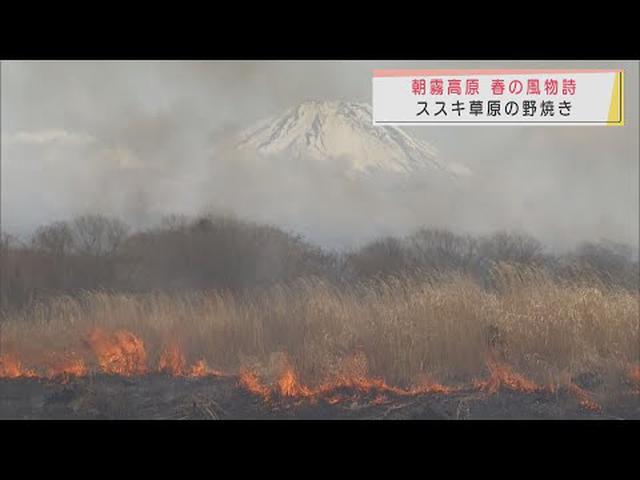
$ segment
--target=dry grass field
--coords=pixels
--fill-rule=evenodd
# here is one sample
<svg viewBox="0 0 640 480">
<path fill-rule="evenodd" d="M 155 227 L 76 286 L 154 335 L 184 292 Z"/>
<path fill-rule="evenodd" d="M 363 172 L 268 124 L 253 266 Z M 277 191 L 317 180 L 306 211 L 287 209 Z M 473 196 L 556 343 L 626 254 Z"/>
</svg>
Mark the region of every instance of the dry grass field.
<svg viewBox="0 0 640 480">
<path fill-rule="evenodd" d="M 235 376 L 240 387 L 265 400 L 288 397 L 302 399 L 323 396 L 331 402 L 340 402 L 340 387 L 376 393 L 371 401 L 383 403 L 386 395 L 406 396 L 432 392 L 444 394 L 467 388 L 496 393 L 503 388 L 527 393 L 568 391 L 587 409 L 595 410 L 614 402 L 626 391 L 640 388 L 637 378 L 640 344 L 638 295 L 622 290 L 557 281 L 539 269 L 500 264 L 493 269 L 495 289 L 486 290 L 464 275 L 454 274 L 375 280 L 341 289 L 320 279 L 311 278 L 245 295 L 217 292 L 132 295 L 92 291 L 78 297 L 56 297 L 8 315 L 3 321 L 0 377 L 44 377 L 65 382 L 72 377 L 100 373 L 132 377 L 157 372 L 183 377 Z"/>
</svg>

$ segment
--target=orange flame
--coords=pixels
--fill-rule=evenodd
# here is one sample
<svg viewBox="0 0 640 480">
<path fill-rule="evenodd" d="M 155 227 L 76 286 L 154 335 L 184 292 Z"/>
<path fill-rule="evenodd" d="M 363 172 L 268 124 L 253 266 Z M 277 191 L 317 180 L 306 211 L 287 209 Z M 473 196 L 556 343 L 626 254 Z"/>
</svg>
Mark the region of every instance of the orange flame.
<svg viewBox="0 0 640 480">
<path fill-rule="evenodd" d="M 165 349 L 161 355 L 158 366 L 158 370 L 167 374 L 177 376 L 186 376 L 196 378 L 200 378 L 210 376 L 223 376 L 222 372 L 210 368 L 202 358 L 189 367 L 182 351 L 178 345 L 174 344 Z"/>
<path fill-rule="evenodd" d="M 147 357 L 143 342 L 137 337 L 130 332 L 123 330 L 118 330 L 111 334 L 106 333 L 99 328 L 89 334 L 88 341 L 92 348 L 97 358 L 101 368 L 106 373 L 127 376 L 137 375 L 147 373 L 146 362 Z"/>
<path fill-rule="evenodd" d="M 147 356 L 143 342 L 130 332 L 123 330 L 112 332 L 106 332 L 101 329 L 94 329 L 88 336 L 86 340 L 96 357 L 101 370 L 108 374 L 128 376 L 143 374 L 147 373 Z M 80 377 L 88 375 L 89 368 L 85 359 L 79 356 L 74 352 L 60 352 L 52 351 L 47 354 L 40 371 L 25 368 L 19 358 L 15 355 L 6 353 L 0 356 L 0 378 L 23 378 L 27 377 L 48 379 L 65 383 L 72 377 Z M 161 354 L 158 365 L 158 370 L 176 376 L 186 376 L 196 378 L 211 376 L 226 376 L 221 371 L 210 368 L 202 358 L 189 367 L 179 346 L 174 344 L 166 348 Z"/>
<path fill-rule="evenodd" d="M 374 405 L 382 405 L 388 402 L 389 400 L 386 395 L 382 394 L 378 394 L 373 400 L 371 403 Z"/>
<path fill-rule="evenodd" d="M 298 382 L 295 372 L 291 367 L 287 367 L 277 382 L 278 392 L 282 397 L 308 397 L 313 395 L 313 392 L 308 388 Z"/>
<path fill-rule="evenodd" d="M 70 377 L 81 377 L 87 375 L 88 369 L 83 359 L 82 359 L 72 354 L 50 364 L 47 369 L 47 373 L 46 377 L 49 379 L 59 379 L 64 383 L 66 383 Z"/>
<path fill-rule="evenodd" d="M 490 378 L 486 380 L 474 382 L 475 387 L 481 390 L 492 394 L 496 393 L 503 387 L 511 390 L 531 393 L 545 391 L 552 392 L 555 390 L 553 386 L 545 387 L 537 385 L 516 372 L 509 366 L 499 362 L 492 358 L 487 361 L 487 366 L 490 372 Z M 591 398 L 588 392 L 571 382 L 567 387 L 570 394 L 574 396 L 582 407 L 589 411 L 600 412 L 602 409 L 600 405 Z"/>
<path fill-rule="evenodd" d="M 271 390 L 267 387 L 262 384 L 259 379 L 257 375 L 252 371 L 246 369 L 242 369 L 239 374 L 239 384 L 248 391 L 253 394 L 261 397 L 266 400 L 270 398 L 271 394 Z"/>
<path fill-rule="evenodd" d="M 533 382 L 514 371 L 510 366 L 499 362 L 491 358 L 487 361 L 487 367 L 490 373 L 489 379 L 480 381 L 478 380 L 474 381 L 474 386 L 480 390 L 491 394 L 495 394 L 502 388 L 506 388 L 514 391 L 518 391 L 528 393 L 532 393 L 544 389 Z"/>
<path fill-rule="evenodd" d="M 193 364 L 189 370 L 188 376 L 196 378 L 200 377 L 213 376 L 224 376 L 224 373 L 218 370 L 212 369 L 208 367 L 205 361 L 201 359 L 197 361 Z"/>
<path fill-rule="evenodd" d="M 629 376 L 632 382 L 636 384 L 636 388 L 637 386 L 640 391 L 640 365 L 635 365 L 637 366 L 632 367 L 629 372 Z"/>
<path fill-rule="evenodd" d="M 176 345 L 171 345 L 164 350 L 160 358 L 158 367 L 159 371 L 173 375 L 180 376 L 185 375 L 186 371 L 186 360 L 180 348 Z"/>
<path fill-rule="evenodd" d="M 279 397 L 297 400 L 307 399 L 316 402 L 319 398 L 332 405 L 342 401 L 353 400 L 362 395 L 375 395 L 373 403 L 383 403 L 387 401 L 389 395 L 402 396 L 413 396 L 431 393 L 449 393 L 455 390 L 425 379 L 419 384 L 407 389 L 388 385 L 383 379 L 369 377 L 362 371 L 353 371 L 340 374 L 315 387 L 311 387 L 301 383 L 291 365 L 286 363 L 285 367 L 275 383 L 271 386 L 263 384 L 255 373 L 244 369 L 240 374 L 240 385 L 253 394 L 261 397 L 266 400 Z M 348 358 L 347 363 L 355 359 L 354 358 Z"/>
<path fill-rule="evenodd" d="M 237 377 L 239 385 L 251 393 L 266 400 L 277 399 L 308 400 L 314 402 L 320 399 L 331 404 L 367 397 L 373 404 L 382 404 L 399 396 L 415 396 L 427 394 L 447 394 L 459 390 L 453 387 L 445 386 L 426 378 L 407 388 L 389 385 L 383 378 L 369 377 L 365 354 L 356 354 L 342 359 L 346 370 L 338 369 L 337 373 L 319 385 L 309 386 L 301 382 L 294 368 L 286 361 L 281 373 L 273 383 L 265 385 L 254 371 L 242 369 Z M 108 374 L 128 376 L 147 374 L 147 355 L 143 341 L 127 330 L 107 332 L 101 329 L 94 329 L 88 336 L 87 341 L 96 357 L 101 370 Z M 16 355 L 5 353 L 0 356 L 0 378 L 29 378 L 39 377 L 66 382 L 71 377 L 87 376 L 89 370 L 85 360 L 71 351 L 48 361 L 40 372 L 25 367 Z M 483 380 L 474 380 L 473 386 L 481 391 L 495 394 L 503 388 L 528 393 L 553 391 L 552 386 L 540 386 L 518 373 L 514 369 L 490 356 L 487 361 L 489 377 Z M 226 376 L 222 372 L 209 368 L 203 358 L 190 365 L 178 344 L 171 344 L 160 355 L 157 370 L 171 375 L 197 378 L 209 376 Z M 587 410 L 598 412 L 602 410 L 601 406 L 593 400 L 588 392 L 571 382 L 566 389 Z M 640 390 L 640 364 L 629 368 L 629 378 Z"/>
<path fill-rule="evenodd" d="M 601 412 L 602 410 L 601 406 L 591 398 L 589 394 L 583 389 L 574 383 L 569 383 L 568 388 L 569 392 L 577 399 L 579 403 L 584 409 L 595 412 Z"/>
<path fill-rule="evenodd" d="M 456 388 L 448 386 L 443 385 L 439 383 L 433 381 L 425 377 L 422 381 L 415 386 L 410 389 L 409 393 L 413 395 L 422 394 L 434 393 L 441 394 L 448 394 L 456 392 Z"/>
<path fill-rule="evenodd" d="M 24 368 L 20 360 L 12 354 L 4 354 L 0 356 L 0 378 L 32 378 L 37 376 L 34 370 Z"/>
<path fill-rule="evenodd" d="M 325 383 L 313 391 L 313 395 L 320 395 L 335 399 L 337 391 L 348 389 L 353 390 L 362 395 L 376 394 L 379 402 L 383 398 L 387 399 L 387 395 L 404 396 L 415 396 L 438 393 L 452 393 L 456 389 L 425 379 L 423 379 L 419 384 L 406 388 L 388 385 L 383 379 L 377 378 L 372 378 L 360 375 L 352 376 L 342 376 L 332 381 Z"/>
</svg>

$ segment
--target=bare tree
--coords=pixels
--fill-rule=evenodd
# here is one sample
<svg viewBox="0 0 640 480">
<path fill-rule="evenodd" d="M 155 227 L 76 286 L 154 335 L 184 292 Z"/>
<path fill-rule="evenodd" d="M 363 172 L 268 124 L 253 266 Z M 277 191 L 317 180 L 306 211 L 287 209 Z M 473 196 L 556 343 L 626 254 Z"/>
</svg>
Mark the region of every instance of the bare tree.
<svg viewBox="0 0 640 480">
<path fill-rule="evenodd" d="M 581 268 L 588 267 L 593 270 L 602 281 L 609 285 L 619 285 L 631 289 L 639 289 L 640 270 L 638 268 L 638 262 L 634 257 L 634 250 L 631 246 L 609 241 L 602 241 L 598 243 L 584 243 L 580 245 L 572 256 L 572 260 Z"/>
<path fill-rule="evenodd" d="M 75 219 L 73 223 L 73 232 L 77 247 L 80 253 L 96 256 L 106 256 L 114 254 L 122 244 L 126 238 L 128 233 L 128 227 L 121 220 L 100 215 L 85 215 Z"/>
<path fill-rule="evenodd" d="M 171 214 L 163 217 L 161 221 L 161 227 L 170 231 L 176 231 L 183 230 L 188 227 L 190 222 L 189 218 L 185 215 L 179 214 Z"/>
<path fill-rule="evenodd" d="M 53 255 L 58 258 L 62 257 L 68 254 L 72 251 L 74 244 L 74 236 L 71 226 L 66 222 L 56 222 L 52 224 L 38 228 L 35 233 L 31 241 L 33 248 L 44 252 Z"/>
<path fill-rule="evenodd" d="M 536 239 L 528 235 L 521 233 L 499 232 L 490 236 L 483 238 L 480 243 L 480 256 L 491 261 L 498 261 L 513 262 L 525 264 L 530 264 L 539 262 L 542 258 L 543 249 L 541 243 Z"/>
<path fill-rule="evenodd" d="M 411 257 L 414 262 L 423 267 L 441 269 L 465 269 L 471 266 L 477 252 L 478 245 L 475 239 L 469 236 L 461 236 L 449 231 L 440 229 L 421 229 L 409 237 L 408 239 L 411 250 Z"/>
<path fill-rule="evenodd" d="M 356 276 L 362 276 L 366 277 L 376 275 L 386 275 L 398 273 L 407 266 L 407 250 L 401 239 L 393 237 L 386 237 L 373 241 L 348 257 L 348 262 L 351 269 Z"/>
</svg>

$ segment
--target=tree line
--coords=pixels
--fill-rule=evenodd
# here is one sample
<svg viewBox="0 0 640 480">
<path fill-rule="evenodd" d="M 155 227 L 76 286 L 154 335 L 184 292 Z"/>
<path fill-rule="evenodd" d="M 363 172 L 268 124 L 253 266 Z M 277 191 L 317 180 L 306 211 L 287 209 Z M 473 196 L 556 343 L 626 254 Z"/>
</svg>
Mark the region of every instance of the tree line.
<svg viewBox="0 0 640 480">
<path fill-rule="evenodd" d="M 456 271 L 469 274 L 487 288 L 491 288 L 491 267 L 500 261 L 544 268 L 559 278 L 594 282 L 605 286 L 638 291 L 639 271 L 637 254 L 632 247 L 607 241 L 582 243 L 570 252 L 559 254 L 549 253 L 537 239 L 520 232 L 498 232 L 484 236 L 461 235 L 444 229 L 422 228 L 405 237 L 386 237 L 377 239 L 360 248 L 345 252 L 328 251 L 310 243 L 300 236 L 272 226 L 243 221 L 229 216 L 167 217 L 156 227 L 143 231 L 133 231 L 121 220 L 101 215 L 84 215 L 69 221 L 55 222 L 38 228 L 28 240 L 21 240 L 3 233 L 0 243 L 0 304 L 2 309 L 18 308 L 49 295 L 72 295 L 89 290 L 104 290 L 133 293 L 154 291 L 220 289 L 242 292 L 279 283 L 286 283 L 301 277 L 318 276 L 333 282 L 352 283 L 376 277 Z"/>
</svg>

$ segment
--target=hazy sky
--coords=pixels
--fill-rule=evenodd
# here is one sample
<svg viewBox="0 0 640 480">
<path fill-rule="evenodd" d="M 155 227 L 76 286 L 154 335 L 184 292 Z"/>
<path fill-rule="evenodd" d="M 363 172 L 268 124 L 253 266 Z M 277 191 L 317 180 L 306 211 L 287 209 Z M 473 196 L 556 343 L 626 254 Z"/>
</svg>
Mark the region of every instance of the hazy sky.
<svg viewBox="0 0 640 480">
<path fill-rule="evenodd" d="M 403 233 L 421 225 L 449 226 L 461 231 L 486 231 L 509 228 L 524 230 L 560 247 L 582 240 L 612 239 L 637 245 L 639 225 L 638 116 L 638 64 L 634 62 L 142 62 L 2 62 L 2 229 L 26 235 L 38 224 L 92 211 L 122 216 L 134 226 L 154 222 L 157 214 L 170 211 L 190 214 L 212 209 L 232 210 L 240 216 L 279 223 L 321 242 L 348 241 L 361 242 L 378 233 Z M 406 131 L 435 145 L 442 157 L 468 166 L 475 172 L 474 183 L 467 192 L 456 197 L 415 195 L 398 198 L 380 193 L 340 192 L 319 202 L 312 183 L 275 168 L 257 175 L 244 165 L 238 168 L 233 181 L 215 179 L 215 163 L 224 161 L 214 154 L 216 143 L 228 133 L 308 99 L 371 102 L 371 71 L 376 68 L 483 68 L 516 66 L 526 68 L 559 68 L 574 67 L 625 68 L 625 127 L 412 127 Z M 253 195 L 267 183 L 277 192 L 281 182 L 295 185 L 296 199 L 278 203 Z"/>
</svg>

